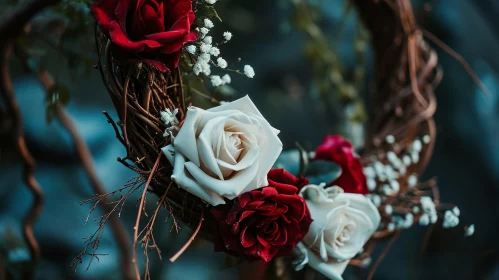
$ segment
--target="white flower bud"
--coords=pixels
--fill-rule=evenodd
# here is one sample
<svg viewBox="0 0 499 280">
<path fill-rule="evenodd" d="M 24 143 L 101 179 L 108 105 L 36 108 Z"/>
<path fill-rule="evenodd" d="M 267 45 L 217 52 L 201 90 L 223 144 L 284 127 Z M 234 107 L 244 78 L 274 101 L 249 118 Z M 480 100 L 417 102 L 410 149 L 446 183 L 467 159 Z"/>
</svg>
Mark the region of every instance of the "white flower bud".
<svg viewBox="0 0 499 280">
<path fill-rule="evenodd" d="M 227 67 L 228 65 L 225 59 L 224 59 L 220 57 L 217 59 L 217 63 L 218 67 L 222 68 L 223 69 Z"/>
<path fill-rule="evenodd" d="M 197 49 L 195 45 L 190 45 L 186 47 L 187 52 L 191 54 L 195 54 Z"/>
<path fill-rule="evenodd" d="M 210 77 L 212 85 L 215 87 L 217 87 L 223 84 L 223 82 L 220 76 L 216 75 L 214 75 Z"/>
<path fill-rule="evenodd" d="M 249 78 L 253 78 L 255 75 L 254 69 L 249 65 L 245 65 L 244 68 L 244 74 Z"/>
<path fill-rule="evenodd" d="M 212 47 L 210 53 L 212 55 L 216 57 L 216 56 L 220 55 L 220 50 L 216 47 Z"/>
<path fill-rule="evenodd" d="M 222 79 L 224 83 L 225 84 L 229 84 L 231 83 L 231 79 L 230 75 L 226 74 L 222 77 Z"/>
<path fill-rule="evenodd" d="M 224 39 L 227 41 L 231 40 L 232 36 L 232 33 L 227 31 L 228 32 L 224 32 L 223 35 Z"/>
<path fill-rule="evenodd" d="M 204 24 L 206 28 L 213 28 L 214 26 L 213 22 L 209 19 L 207 18 L 204 19 Z"/>
</svg>

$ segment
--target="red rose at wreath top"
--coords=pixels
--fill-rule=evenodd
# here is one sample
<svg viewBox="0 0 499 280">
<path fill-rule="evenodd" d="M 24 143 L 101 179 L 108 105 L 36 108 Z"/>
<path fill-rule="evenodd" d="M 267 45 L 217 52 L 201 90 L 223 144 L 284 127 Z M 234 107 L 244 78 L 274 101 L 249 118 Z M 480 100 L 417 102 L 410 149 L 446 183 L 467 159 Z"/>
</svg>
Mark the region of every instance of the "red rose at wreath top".
<svg viewBox="0 0 499 280">
<path fill-rule="evenodd" d="M 120 59 L 145 62 L 150 64 L 163 72 L 177 68 L 180 59 L 182 45 L 197 40 L 197 33 L 191 31 L 192 24 L 195 20 L 195 16 L 192 10 L 192 0 L 98 0 L 91 6 L 91 11 L 103 33 L 113 42 L 113 54 Z"/>
<path fill-rule="evenodd" d="M 341 187 L 346 193 L 352 193 L 367 194 L 368 192 L 367 183 L 360 160 L 355 154 L 352 144 L 342 137 L 337 135 L 329 135 L 331 136 L 326 136 L 321 144 L 316 150 L 314 160 L 320 160 L 331 161 L 339 165 L 341 169 L 341 173 L 339 177 L 328 185 L 332 186 L 335 185 Z"/>
<path fill-rule="evenodd" d="M 213 207 L 211 211 L 213 218 L 213 237 L 216 251 L 223 251 L 235 256 L 244 256 L 248 259 L 262 259 L 268 262 L 277 256 L 289 255 L 301 239 L 307 234 L 312 220 L 304 199 L 298 195 L 298 190 L 309 182 L 304 178 L 297 178 L 282 169 L 273 169 L 268 174 L 269 186 L 244 193 L 226 204 Z"/>
</svg>

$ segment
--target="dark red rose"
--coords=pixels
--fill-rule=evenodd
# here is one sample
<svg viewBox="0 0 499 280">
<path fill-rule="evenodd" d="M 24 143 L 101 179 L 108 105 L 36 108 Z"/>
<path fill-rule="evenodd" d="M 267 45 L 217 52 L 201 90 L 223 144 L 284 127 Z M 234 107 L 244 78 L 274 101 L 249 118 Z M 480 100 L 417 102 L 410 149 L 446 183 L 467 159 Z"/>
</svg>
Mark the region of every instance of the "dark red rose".
<svg viewBox="0 0 499 280">
<path fill-rule="evenodd" d="M 295 177 L 282 169 L 273 169 L 268 174 L 269 186 L 242 194 L 227 204 L 213 207 L 211 211 L 213 218 L 213 237 L 216 251 L 224 251 L 235 256 L 244 256 L 250 259 L 262 259 L 267 262 L 277 256 L 289 255 L 297 244 L 308 232 L 312 220 L 304 199 L 298 195 L 298 188 L 309 182 L 305 179 Z"/>
<path fill-rule="evenodd" d="M 321 145 L 316 149 L 315 160 L 325 160 L 334 162 L 340 166 L 342 170 L 341 175 L 334 181 L 327 185 L 336 185 L 341 187 L 346 193 L 352 193 L 367 194 L 368 192 L 367 183 L 360 160 L 354 153 L 354 150 L 352 144 L 340 136 L 334 135 L 326 136 Z"/>
<path fill-rule="evenodd" d="M 90 8 L 103 33 L 107 35 L 113 43 L 117 54 L 131 60 L 147 62 L 162 71 L 172 70 L 177 67 L 181 54 L 181 49 L 184 43 L 197 40 L 197 34 L 190 29 L 195 18 L 192 8 L 192 0 L 97 0 Z"/>
</svg>

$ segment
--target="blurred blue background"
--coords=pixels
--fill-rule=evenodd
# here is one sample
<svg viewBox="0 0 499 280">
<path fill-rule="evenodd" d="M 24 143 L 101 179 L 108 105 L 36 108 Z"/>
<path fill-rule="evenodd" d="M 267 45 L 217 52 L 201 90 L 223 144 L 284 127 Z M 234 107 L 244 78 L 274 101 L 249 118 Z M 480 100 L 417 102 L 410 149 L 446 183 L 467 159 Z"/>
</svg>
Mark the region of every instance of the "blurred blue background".
<svg viewBox="0 0 499 280">
<path fill-rule="evenodd" d="M 437 1 L 413 1 L 415 12 L 420 24 L 460 53 L 492 93 L 486 96 L 454 59 L 437 48 L 445 77 L 436 91 L 438 106 L 436 116 L 438 135 L 434 154 L 424 178 L 437 177 L 442 201 L 455 203 L 461 208 L 461 224 L 476 224 L 475 236 L 464 239 L 462 228 L 447 230 L 436 228 L 424 253 L 420 247 L 426 229 L 417 226 L 403 233 L 377 272 L 375 279 L 499 279 L 499 227 L 496 223 L 499 219 L 499 54 L 499 2 L 492 0 L 441 0 Z M 285 148 L 293 148 L 295 141 L 312 150 L 326 134 L 342 131 L 336 115 L 331 115 L 315 92 L 312 68 L 304 54 L 304 35 L 290 25 L 289 0 L 220 1 L 217 9 L 224 23 L 216 23 L 220 33 L 229 29 L 234 35 L 233 40 L 222 48 L 222 56 L 229 58 L 243 57 L 243 64 L 251 64 L 257 73 L 254 80 L 233 76 L 232 88 L 224 97 L 230 101 L 248 93 L 273 126 L 280 129 Z M 94 232 L 97 223 L 84 221 L 90 209 L 89 205 L 80 206 L 77 202 L 92 197 L 92 191 L 67 133 L 56 120 L 48 125 L 45 119 L 45 92 L 36 77 L 24 74 L 14 62 L 13 74 L 16 94 L 21 105 L 29 147 L 37 161 L 36 175 L 45 193 L 46 200 L 42 214 L 35 224 L 35 234 L 41 246 L 42 260 L 37 269 L 37 279 L 68 279 L 71 272 L 70 263 L 83 247 L 83 238 Z M 63 71 L 57 78 L 70 86 L 71 100 L 67 108 L 94 156 L 99 177 L 109 191 L 121 187 L 135 175 L 115 160 L 125 153 L 102 113 L 108 110 L 115 118 L 114 109 L 96 69 L 75 79 Z M 174 265 L 166 261 L 193 232 L 186 226 L 181 226 L 180 235 L 172 232 L 170 222 L 159 222 L 155 235 L 162 252 L 163 262 L 151 251 L 152 279 L 231 279 L 239 277 L 242 268 L 225 266 L 225 254 L 212 252 L 212 244 L 198 240 Z M 0 132 L 0 183 L 0 249 L 4 258 L 15 264 L 21 263 L 29 257 L 21 236 L 22 219 L 33 199 L 21 181 L 21 163 L 12 154 L 12 148 L 5 133 Z M 322 8 L 321 28 L 333 44 L 346 70 L 354 69 L 355 60 L 352 39 L 358 23 L 354 13 L 345 20 L 343 0 L 316 0 L 314 4 Z M 93 263 L 87 272 L 85 262 L 72 277 L 78 279 L 121 279 L 117 248 L 107 228 L 98 252 L 110 254 Z M 137 209 L 136 196 L 129 199 L 120 217 L 131 234 Z M 349 267 L 345 279 L 364 279 L 368 272 Z M 372 79 L 372 53 L 367 50 L 367 79 Z M 58 69 L 61 62 L 58 58 L 47 63 L 48 69 Z M 150 198 L 148 212 L 154 211 L 155 203 Z M 98 209 L 93 217 L 99 216 Z"/>
</svg>

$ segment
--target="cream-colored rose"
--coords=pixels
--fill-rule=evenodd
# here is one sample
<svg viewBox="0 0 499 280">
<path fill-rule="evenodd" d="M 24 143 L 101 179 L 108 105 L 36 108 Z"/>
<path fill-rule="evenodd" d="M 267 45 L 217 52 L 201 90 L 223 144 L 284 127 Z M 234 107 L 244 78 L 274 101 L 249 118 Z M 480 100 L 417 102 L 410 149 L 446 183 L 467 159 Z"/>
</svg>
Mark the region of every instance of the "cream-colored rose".
<svg viewBox="0 0 499 280">
<path fill-rule="evenodd" d="M 246 96 L 233 102 L 206 110 L 195 107 L 189 107 L 186 118 L 172 145 L 168 145 L 162 149 L 174 168 L 171 178 L 182 188 L 199 197 L 214 206 L 225 203 L 223 197 L 233 199 L 241 193 L 256 189 L 268 185 L 267 174 L 278 157 L 282 150 L 282 144 L 277 136 L 279 131 L 273 128 L 263 117 L 248 96 Z"/>
<path fill-rule="evenodd" d="M 380 215 L 377 209 L 371 201 L 361 194 L 343 193 L 342 189 L 338 187 L 323 188 L 323 186 L 307 185 L 299 192 L 305 199 L 313 220 L 308 233 L 304 238 L 298 249 L 305 253 L 304 260 L 300 265 L 307 263 L 313 268 L 331 279 L 342 279 L 342 274 L 346 268 L 350 259 L 362 250 L 365 243 L 377 229 L 380 223 Z"/>
</svg>

